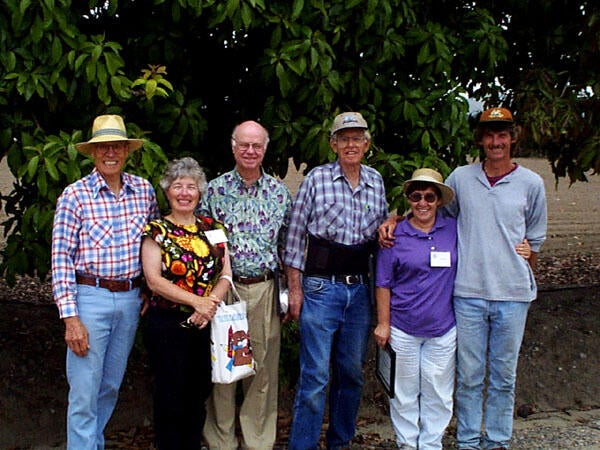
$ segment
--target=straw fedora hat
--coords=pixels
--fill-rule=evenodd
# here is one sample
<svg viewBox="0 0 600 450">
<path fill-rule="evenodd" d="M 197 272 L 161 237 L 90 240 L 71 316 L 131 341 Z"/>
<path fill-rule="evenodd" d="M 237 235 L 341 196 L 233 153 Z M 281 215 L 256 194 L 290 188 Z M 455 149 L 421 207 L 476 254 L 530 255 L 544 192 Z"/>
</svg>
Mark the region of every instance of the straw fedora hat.
<svg viewBox="0 0 600 450">
<path fill-rule="evenodd" d="M 414 171 L 412 175 L 412 178 L 404 182 L 403 186 L 403 190 L 405 193 L 411 184 L 415 182 L 424 182 L 433 184 L 440 190 L 442 197 L 441 206 L 448 204 L 454 199 L 454 192 L 452 188 L 443 183 L 443 178 L 441 174 L 435 170 L 427 168 L 422 168 Z"/>
<path fill-rule="evenodd" d="M 95 143 L 108 142 L 125 141 L 129 142 L 129 151 L 138 150 L 143 144 L 142 139 L 131 139 L 127 138 L 126 130 L 124 122 L 121 116 L 117 115 L 102 115 L 95 118 L 92 129 L 92 136 L 89 141 L 75 144 L 77 150 L 85 154 L 89 154 Z"/>
</svg>

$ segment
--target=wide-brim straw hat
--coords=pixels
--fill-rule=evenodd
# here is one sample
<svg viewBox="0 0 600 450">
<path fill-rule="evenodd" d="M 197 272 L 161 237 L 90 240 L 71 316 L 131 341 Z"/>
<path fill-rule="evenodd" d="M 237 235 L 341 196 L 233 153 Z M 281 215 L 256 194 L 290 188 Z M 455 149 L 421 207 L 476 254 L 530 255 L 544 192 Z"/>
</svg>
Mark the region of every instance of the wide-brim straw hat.
<svg viewBox="0 0 600 450">
<path fill-rule="evenodd" d="M 441 201 L 441 206 L 448 204 L 453 200 L 455 194 L 452 188 L 443 183 L 443 178 L 441 174 L 435 170 L 427 168 L 422 168 L 414 171 L 410 180 L 404 181 L 403 190 L 406 193 L 411 184 L 415 182 L 421 182 L 430 183 L 436 186 L 440 191 L 442 196 Z"/>
<path fill-rule="evenodd" d="M 129 144 L 129 151 L 138 150 L 143 144 L 142 139 L 131 139 L 127 137 L 125 125 L 121 116 L 117 115 L 102 115 L 95 118 L 92 129 L 92 136 L 89 141 L 75 144 L 77 150 L 83 153 L 89 154 L 95 143 L 108 142 L 127 141 Z"/>
</svg>

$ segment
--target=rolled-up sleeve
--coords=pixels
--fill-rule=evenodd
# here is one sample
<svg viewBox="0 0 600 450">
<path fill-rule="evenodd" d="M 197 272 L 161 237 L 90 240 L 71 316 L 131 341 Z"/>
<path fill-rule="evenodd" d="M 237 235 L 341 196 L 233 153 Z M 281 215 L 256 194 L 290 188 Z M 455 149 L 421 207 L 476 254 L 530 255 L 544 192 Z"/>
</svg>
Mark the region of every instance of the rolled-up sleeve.
<svg viewBox="0 0 600 450">
<path fill-rule="evenodd" d="M 304 270 L 305 262 L 305 253 L 308 224 L 312 207 L 312 203 L 315 193 L 311 193 L 312 189 L 312 177 L 307 177 L 300 186 L 293 204 L 288 231 L 287 230 L 286 245 L 283 261 L 285 265 L 302 271 Z"/>
</svg>

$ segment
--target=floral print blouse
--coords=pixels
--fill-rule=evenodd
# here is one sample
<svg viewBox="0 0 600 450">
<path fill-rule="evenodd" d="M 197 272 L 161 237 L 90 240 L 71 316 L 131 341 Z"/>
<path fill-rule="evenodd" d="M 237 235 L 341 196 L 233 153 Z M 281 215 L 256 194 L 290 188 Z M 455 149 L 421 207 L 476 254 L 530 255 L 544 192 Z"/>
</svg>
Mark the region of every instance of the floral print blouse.
<svg viewBox="0 0 600 450">
<path fill-rule="evenodd" d="M 211 245 L 204 232 L 216 229 L 225 229 L 222 223 L 209 217 L 197 216 L 196 224 L 180 226 L 164 218 L 152 220 L 145 227 L 142 237 L 150 237 L 160 245 L 162 258 L 162 276 L 181 288 L 200 296 L 208 296 L 215 285 L 223 268 L 225 249 L 226 243 Z M 180 305 L 153 294 L 150 303 L 152 307 L 160 304 L 161 307 L 176 308 Z"/>
</svg>

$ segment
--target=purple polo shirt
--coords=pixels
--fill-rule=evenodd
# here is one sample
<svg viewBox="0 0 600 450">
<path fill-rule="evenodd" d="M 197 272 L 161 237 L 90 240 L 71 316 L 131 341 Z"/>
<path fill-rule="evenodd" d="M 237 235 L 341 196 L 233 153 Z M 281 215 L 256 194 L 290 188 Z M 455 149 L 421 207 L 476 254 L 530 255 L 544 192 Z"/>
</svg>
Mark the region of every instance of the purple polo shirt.
<svg viewBox="0 0 600 450">
<path fill-rule="evenodd" d="M 377 256 L 376 277 L 376 286 L 390 289 L 391 298 L 390 303 L 391 310 L 390 319 L 391 325 L 410 335 L 420 337 L 438 337 L 443 335 L 455 325 L 455 321 L 452 303 L 452 295 L 457 263 L 457 242 L 456 219 L 444 216 L 438 211 L 435 224 L 428 234 L 416 229 L 406 219 L 399 223 L 395 230 L 395 242 L 392 248 L 380 249 Z M 431 251 L 450 252 L 451 258 L 451 267 L 431 267 L 430 258 Z"/>
</svg>

